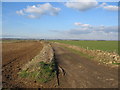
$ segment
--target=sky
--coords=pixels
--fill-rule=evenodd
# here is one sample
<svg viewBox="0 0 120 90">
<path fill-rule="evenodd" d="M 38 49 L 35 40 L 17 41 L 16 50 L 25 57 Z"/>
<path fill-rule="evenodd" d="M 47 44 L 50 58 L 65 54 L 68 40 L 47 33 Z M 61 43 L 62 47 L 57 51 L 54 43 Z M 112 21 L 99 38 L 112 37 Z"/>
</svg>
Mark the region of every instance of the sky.
<svg viewBox="0 0 120 90">
<path fill-rule="evenodd" d="M 94 0 L 94 2 L 81 2 L 77 3 L 73 2 L 3 2 L 2 5 L 2 33 L 0 34 L 4 37 L 11 38 L 27 38 L 46 39 L 78 39 L 97 40 L 117 40 L 118 38 L 118 3 L 116 2 L 98 2 Z"/>
</svg>

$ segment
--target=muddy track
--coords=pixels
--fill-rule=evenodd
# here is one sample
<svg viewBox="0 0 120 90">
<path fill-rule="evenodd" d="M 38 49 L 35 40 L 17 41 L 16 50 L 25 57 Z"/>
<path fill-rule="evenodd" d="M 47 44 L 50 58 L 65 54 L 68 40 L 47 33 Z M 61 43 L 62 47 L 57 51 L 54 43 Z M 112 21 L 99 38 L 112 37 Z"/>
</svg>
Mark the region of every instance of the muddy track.
<svg viewBox="0 0 120 90">
<path fill-rule="evenodd" d="M 103 65 L 99 64 L 96 62 L 92 60 L 87 59 L 75 53 L 74 53 L 67 49 L 57 44 L 52 44 L 52 46 L 55 52 L 55 57 L 57 61 L 59 66 L 62 67 L 62 68 L 65 72 L 65 76 L 61 76 L 60 74 L 59 79 L 59 85 L 60 83 L 59 87 L 70 88 L 117 88 L 118 86 L 118 69 L 116 68 L 110 68 Z"/>
<path fill-rule="evenodd" d="M 2 71 L 2 75 L 3 81 L 2 79 L 3 86 L 4 88 L 8 88 L 21 87 L 20 85 L 25 86 L 19 81 L 17 81 L 18 76 L 18 72 L 20 71 L 22 66 L 24 65 L 34 57 L 40 52 L 42 48 L 42 44 L 39 42 L 21 42 L 17 43 L 10 43 L 6 44 L 8 43 L 3 44 L 2 49 L 3 47 L 2 56 L 2 65 L 3 63 L 2 67 L 3 65 Z"/>
</svg>

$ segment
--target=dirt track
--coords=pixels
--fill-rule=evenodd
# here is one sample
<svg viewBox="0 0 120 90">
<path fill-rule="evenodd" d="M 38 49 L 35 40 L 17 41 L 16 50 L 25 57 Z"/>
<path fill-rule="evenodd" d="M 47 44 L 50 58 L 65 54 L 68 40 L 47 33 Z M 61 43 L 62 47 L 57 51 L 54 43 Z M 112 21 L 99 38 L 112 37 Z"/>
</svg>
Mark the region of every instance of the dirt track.
<svg viewBox="0 0 120 90">
<path fill-rule="evenodd" d="M 57 61 L 59 66 L 63 68 L 65 72 L 65 76 L 59 76 L 59 80 L 60 86 L 58 87 L 71 88 L 117 88 L 118 86 L 118 69 L 116 68 L 113 69 L 113 68 L 106 67 L 102 65 L 99 65 L 97 62 L 90 60 L 87 59 L 78 55 L 79 54 L 74 53 L 67 49 L 63 47 L 58 45 L 59 44 L 52 44 L 53 48 L 55 51 L 55 57 Z"/>
<path fill-rule="evenodd" d="M 18 77 L 18 74 L 17 73 L 22 69 L 20 68 L 34 57 L 40 52 L 42 48 L 42 44 L 39 42 L 18 42 L 14 43 L 3 43 L 2 46 L 2 67 L 3 65 L 2 76 L 3 80 L 2 81 L 4 89 L 6 87 L 10 88 L 10 87 L 14 88 L 12 87 L 22 87 L 19 85 L 23 85 L 23 84 L 17 81 L 16 81 Z"/>
</svg>

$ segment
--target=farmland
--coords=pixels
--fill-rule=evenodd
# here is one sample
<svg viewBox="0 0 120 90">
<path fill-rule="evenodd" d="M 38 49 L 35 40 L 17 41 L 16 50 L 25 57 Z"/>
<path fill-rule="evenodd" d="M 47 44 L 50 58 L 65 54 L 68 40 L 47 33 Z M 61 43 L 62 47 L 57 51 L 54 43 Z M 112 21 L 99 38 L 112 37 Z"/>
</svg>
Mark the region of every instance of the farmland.
<svg viewBox="0 0 120 90">
<path fill-rule="evenodd" d="M 93 49 L 97 50 L 101 50 L 111 52 L 117 52 L 118 54 L 118 41 L 81 41 L 67 40 L 54 40 L 54 42 L 56 42 L 68 44 L 78 46 L 84 48 Z"/>
<path fill-rule="evenodd" d="M 114 88 L 118 86 L 118 80 L 117 82 L 118 76 L 118 71 L 117 67 L 108 67 L 98 62 L 82 56 L 84 55 L 82 54 L 76 53 L 76 50 L 73 51 L 73 49 L 82 50 L 84 50 L 84 48 L 94 49 L 109 50 L 109 44 L 115 45 L 113 46 L 115 47 L 110 47 L 110 52 L 117 50 L 117 42 L 113 41 L 65 41 L 61 40 L 55 41 L 57 40 L 51 41 L 46 41 L 26 40 L 8 41 L 10 40 L 2 42 L 2 74 L 3 78 L 2 83 L 4 88 L 52 88 L 56 87 L 57 88 L 69 88 L 67 87 L 74 88 L 102 88 L 100 87 Z M 89 53 L 92 51 L 90 50 L 85 50 L 85 52 Z M 76 48 L 72 48 L 73 46 L 71 45 L 79 46 Z M 64 47 L 60 44 L 64 44 L 65 43 Z M 48 61 L 52 62 L 51 65 Z M 83 49 L 79 48 L 83 46 Z M 59 43 L 54 43 L 56 42 L 61 42 Z M 103 45 L 103 44 L 107 44 L 108 45 Z M 89 44 L 93 44 L 93 46 L 91 45 Z M 95 51 L 95 55 L 97 55 L 96 53 Z M 117 65 L 112 65 L 115 66 Z"/>
<path fill-rule="evenodd" d="M 28 41 L 24 42 L 26 41 L 22 42 L 24 41 L 20 42 L 22 41 L 17 42 L 11 41 L 13 42 L 2 43 L 2 65 L 3 71 L 2 69 L 3 82 L 2 80 L 3 84 L 3 87 L 19 87 L 17 86 L 21 84 L 17 84 L 21 82 L 19 80 L 19 82 L 17 81 L 18 77 L 18 73 L 25 64 L 27 63 L 40 52 L 43 46 L 42 45 L 40 42 L 32 41 Z"/>
</svg>

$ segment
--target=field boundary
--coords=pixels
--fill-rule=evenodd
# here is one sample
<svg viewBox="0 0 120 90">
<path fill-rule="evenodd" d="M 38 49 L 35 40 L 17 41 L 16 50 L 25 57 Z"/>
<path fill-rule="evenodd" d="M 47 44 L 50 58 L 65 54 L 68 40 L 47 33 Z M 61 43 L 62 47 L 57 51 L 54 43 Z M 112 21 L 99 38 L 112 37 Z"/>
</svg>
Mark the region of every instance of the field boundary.
<svg viewBox="0 0 120 90">
<path fill-rule="evenodd" d="M 38 65 L 36 64 L 42 61 L 48 63 L 52 62 L 54 59 L 54 53 L 53 49 L 52 49 L 50 44 L 43 42 L 42 41 L 43 47 L 39 54 L 37 55 L 30 61 L 22 67 L 22 70 L 26 70 L 30 69 L 35 68 L 34 66 Z"/>
<path fill-rule="evenodd" d="M 46 42 L 42 42 L 43 46 L 43 48 L 38 55 L 35 56 L 31 61 L 24 65 L 20 72 L 18 73 L 21 79 L 22 78 L 32 78 L 32 80 L 37 81 L 37 82 L 42 84 L 44 86 L 46 82 L 51 81 L 53 80 L 55 84 L 55 86 L 58 86 L 59 85 L 58 74 L 58 69 L 59 69 L 56 63 L 54 55 L 55 54 L 53 49 L 50 43 Z M 44 78 L 45 75 L 46 78 Z M 50 73 L 50 77 L 49 75 Z M 38 79 L 39 77 L 39 81 Z M 43 75 L 44 73 L 44 76 Z"/>
<path fill-rule="evenodd" d="M 78 46 L 66 44 L 57 42 L 53 42 L 53 43 L 58 44 L 67 48 L 75 50 L 80 52 L 81 53 L 85 54 L 89 56 L 90 56 L 94 57 L 92 59 L 99 62 L 99 65 L 101 63 L 106 65 L 114 67 L 118 67 L 118 65 L 113 64 L 116 63 L 120 63 L 120 56 L 116 53 L 112 53 L 100 50 L 92 50 L 78 47 Z"/>
</svg>

